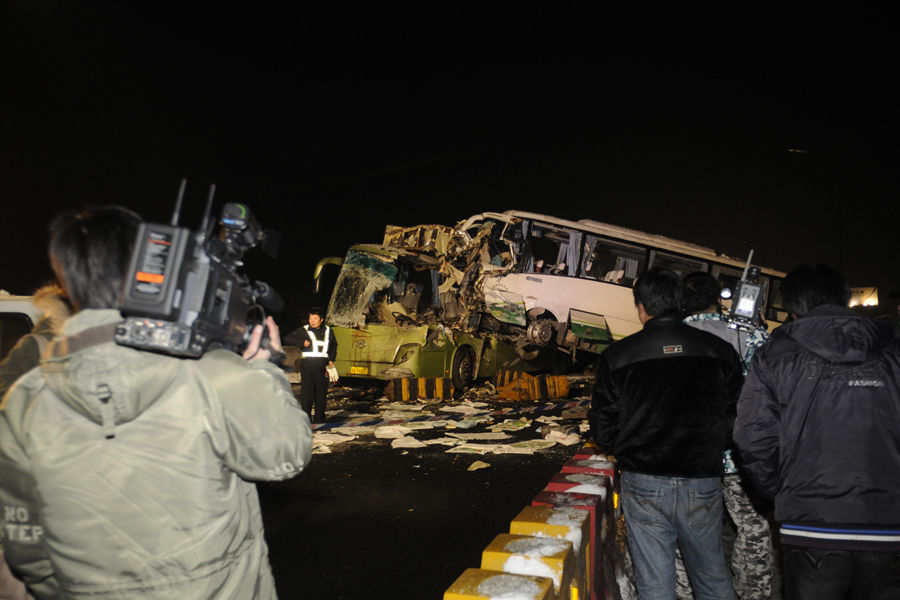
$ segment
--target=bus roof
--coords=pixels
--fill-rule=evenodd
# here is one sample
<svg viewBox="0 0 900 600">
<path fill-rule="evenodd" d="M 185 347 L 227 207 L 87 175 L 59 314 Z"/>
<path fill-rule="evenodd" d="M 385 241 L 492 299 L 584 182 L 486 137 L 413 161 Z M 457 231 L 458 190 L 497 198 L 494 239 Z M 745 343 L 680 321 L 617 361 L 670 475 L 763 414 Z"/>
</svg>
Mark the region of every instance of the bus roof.
<svg viewBox="0 0 900 600">
<path fill-rule="evenodd" d="M 501 213 L 487 212 L 474 215 L 465 221 L 461 227 L 464 231 L 481 220 L 496 219 L 509 222 L 513 219 L 524 219 L 543 222 L 609 238 L 627 241 L 721 263 L 741 268 L 745 266 L 746 261 L 717 253 L 712 248 L 660 235 L 654 234 L 589 219 L 582 219 L 577 222 L 542 214 L 516 210 L 507 210 Z M 784 277 L 785 273 L 778 270 L 759 266 L 761 272 L 778 277 Z"/>
</svg>

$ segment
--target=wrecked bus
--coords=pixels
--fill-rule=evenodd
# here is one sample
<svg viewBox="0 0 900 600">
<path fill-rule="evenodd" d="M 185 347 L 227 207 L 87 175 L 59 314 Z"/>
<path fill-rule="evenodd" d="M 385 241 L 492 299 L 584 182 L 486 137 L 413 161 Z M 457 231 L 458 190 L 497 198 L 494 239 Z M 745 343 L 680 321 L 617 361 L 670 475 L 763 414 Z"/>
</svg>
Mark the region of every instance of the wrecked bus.
<svg viewBox="0 0 900 600">
<path fill-rule="evenodd" d="M 478 378 L 492 377 L 499 368 L 530 371 L 551 366 L 550 361 L 524 360 L 507 340 L 479 329 L 470 319 L 478 320 L 479 313 L 470 314 L 458 297 L 441 290 L 447 266 L 432 248 L 411 249 L 371 244 L 357 244 L 349 247 L 333 288 L 327 311 L 326 322 L 330 325 L 338 343 L 335 366 L 340 376 L 388 380 L 404 377 L 449 377 L 456 389 L 462 389 Z"/>
<path fill-rule="evenodd" d="M 481 235 L 487 229 L 489 259 L 479 278 L 484 310 L 499 323 L 498 331 L 518 332 L 521 347 L 536 348 L 554 345 L 567 352 L 583 351 L 600 352 L 613 342 L 639 330 L 641 326 L 634 308 L 632 284 L 644 269 L 663 266 L 683 275 L 695 271 L 709 272 L 727 288 L 734 289 L 746 266 L 741 260 L 722 255 L 707 247 L 592 220 L 571 221 L 534 213 L 510 210 L 502 213 L 480 213 L 459 224 L 456 229 L 472 236 Z M 773 328 L 785 321 L 787 314 L 781 303 L 780 287 L 785 273 L 760 266 L 759 280 L 765 296 L 762 313 L 769 327 Z"/>
<path fill-rule="evenodd" d="M 492 376 L 497 368 L 528 370 L 546 368 L 561 355 L 574 364 L 577 355 L 599 353 L 615 341 L 640 330 L 631 285 L 645 269 L 660 265 L 684 275 L 694 271 L 707 271 L 732 290 L 742 275 L 746 264 L 699 245 L 590 220 L 570 221 L 540 214 L 512 210 L 476 214 L 453 227 L 441 225 L 386 226 L 382 244 L 356 244 L 346 253 L 330 299 L 326 320 L 339 338 L 337 369 L 341 375 L 379 378 L 449 376 L 459 388 L 476 378 Z M 763 287 L 762 313 L 771 329 L 784 321 L 787 315 L 781 304 L 780 286 L 784 273 L 761 267 L 758 281 Z"/>
</svg>

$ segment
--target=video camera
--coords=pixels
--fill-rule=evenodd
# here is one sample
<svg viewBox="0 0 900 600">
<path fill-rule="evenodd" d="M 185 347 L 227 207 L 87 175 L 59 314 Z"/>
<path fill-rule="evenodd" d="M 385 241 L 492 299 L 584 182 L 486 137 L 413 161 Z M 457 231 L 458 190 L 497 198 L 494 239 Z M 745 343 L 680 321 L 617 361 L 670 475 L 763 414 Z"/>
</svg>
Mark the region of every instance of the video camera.
<svg viewBox="0 0 900 600">
<path fill-rule="evenodd" d="M 182 179 L 170 225 L 142 223 L 139 228 L 120 307 L 125 320 L 116 328 L 115 341 L 122 345 L 179 356 L 199 357 L 212 347 L 221 347 L 238 352 L 245 348 L 254 326 L 264 322 L 266 310 L 277 312 L 284 306 L 280 296 L 267 284 L 259 281 L 253 282 L 239 271 L 244 253 L 258 244 L 270 256 L 275 257 L 280 236 L 275 232 L 262 229 L 244 204 L 226 203 L 222 209 L 217 236 L 213 237 L 210 215 L 216 185 L 211 184 L 200 230 L 193 232 L 177 225 L 186 183 Z"/>
<path fill-rule="evenodd" d="M 751 250 L 741 278 L 733 291 L 727 288 L 722 289 L 722 298 L 731 298 L 731 307 L 728 317 L 729 328 L 747 331 L 752 331 L 762 325 L 761 309 L 765 301 L 766 289 L 764 284 L 758 281 L 760 270 L 756 267 L 750 267 L 753 251 Z"/>
</svg>

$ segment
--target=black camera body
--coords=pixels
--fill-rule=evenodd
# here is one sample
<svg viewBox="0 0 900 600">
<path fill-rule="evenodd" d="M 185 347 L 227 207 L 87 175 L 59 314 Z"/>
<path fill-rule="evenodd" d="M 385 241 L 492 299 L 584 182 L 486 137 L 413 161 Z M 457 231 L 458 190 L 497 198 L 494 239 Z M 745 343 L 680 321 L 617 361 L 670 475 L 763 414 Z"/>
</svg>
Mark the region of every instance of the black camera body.
<svg viewBox="0 0 900 600">
<path fill-rule="evenodd" d="M 755 267 L 749 267 L 749 258 L 742 277 L 738 282 L 731 296 L 731 305 L 728 317 L 729 327 L 746 331 L 753 331 L 762 325 L 761 311 L 765 301 L 766 291 L 765 285 L 759 281 L 760 270 Z"/>
<path fill-rule="evenodd" d="M 240 352 L 245 347 L 254 325 L 264 322 L 266 309 L 278 312 L 281 308 L 281 299 L 266 283 L 252 281 L 240 271 L 244 252 L 261 243 L 273 256 L 278 234 L 262 230 L 245 204 L 230 203 L 223 206 L 217 237 L 208 235 L 209 214 L 215 187 L 211 186 L 208 202 L 200 230 L 193 232 L 176 224 L 185 185 L 183 181 L 171 225 L 144 223 L 140 225 L 119 309 L 126 319 L 116 328 L 115 341 L 122 345 L 179 356 L 198 357 L 214 346 Z"/>
</svg>

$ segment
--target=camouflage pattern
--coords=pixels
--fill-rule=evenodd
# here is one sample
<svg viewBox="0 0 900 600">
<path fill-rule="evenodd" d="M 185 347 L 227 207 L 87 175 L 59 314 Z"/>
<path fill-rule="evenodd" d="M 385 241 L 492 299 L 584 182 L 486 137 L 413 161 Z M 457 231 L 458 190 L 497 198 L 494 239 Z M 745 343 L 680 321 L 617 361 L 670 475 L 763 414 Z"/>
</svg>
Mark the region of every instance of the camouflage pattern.
<svg viewBox="0 0 900 600">
<path fill-rule="evenodd" d="M 772 594 L 774 573 L 774 564 L 772 540 L 769 523 L 765 517 L 757 512 L 743 488 L 739 476 L 730 475 L 723 478 L 723 499 L 728 513 L 735 525 L 736 535 L 731 552 L 731 565 L 735 592 L 740 600 L 769 600 Z M 693 600 L 692 590 L 682 561 L 680 551 L 676 551 L 676 595 L 679 600 Z"/>
</svg>

